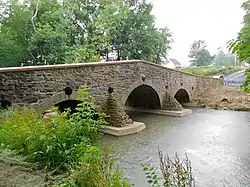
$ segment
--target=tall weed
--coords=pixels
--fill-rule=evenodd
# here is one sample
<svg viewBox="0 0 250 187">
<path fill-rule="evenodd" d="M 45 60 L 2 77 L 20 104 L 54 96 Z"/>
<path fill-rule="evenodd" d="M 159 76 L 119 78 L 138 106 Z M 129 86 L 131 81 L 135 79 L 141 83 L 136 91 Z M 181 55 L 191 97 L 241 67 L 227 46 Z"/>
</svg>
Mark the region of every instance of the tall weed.
<svg viewBox="0 0 250 187">
<path fill-rule="evenodd" d="M 79 91 L 78 96 L 78 100 L 82 102 L 76 107 L 76 112 L 69 116 L 69 111 L 60 114 L 60 113 L 45 120 L 32 109 L 24 107 L 19 108 L 15 108 L 2 112 L 0 116 L 0 143 L 11 149 L 16 150 L 27 157 L 29 161 L 41 163 L 40 164 L 50 170 L 63 171 L 67 170 L 68 165 L 79 160 L 89 148 L 90 146 L 94 145 L 100 134 L 99 131 L 100 125 L 104 125 L 107 123 L 104 119 L 105 115 L 96 111 L 96 107 L 92 102 L 88 90 L 84 89 Z"/>
<path fill-rule="evenodd" d="M 107 152 L 101 153 L 100 149 L 92 146 L 88 151 L 84 153 L 84 157 L 81 160 L 81 161 L 73 165 L 73 167 L 71 171 L 71 175 L 67 178 L 65 180 L 62 184 L 53 187 L 131 187 L 126 178 L 123 177 L 123 173 L 122 172 L 118 167 L 114 165 L 114 161 L 108 156 Z"/>
<path fill-rule="evenodd" d="M 161 176 L 160 178 L 157 173 L 157 169 L 154 167 L 149 166 L 149 164 L 142 164 L 143 169 L 146 175 L 148 184 L 149 184 L 153 187 L 195 187 L 195 181 L 192 173 L 192 169 L 190 160 L 189 160 L 187 155 L 185 155 L 185 159 L 181 160 L 177 153 L 174 157 L 172 160 L 168 155 L 164 156 L 162 151 L 158 149 L 158 154 L 160 162 L 160 166 Z"/>
<path fill-rule="evenodd" d="M 26 155 L 32 153 L 30 152 L 35 152 L 39 146 L 39 144 L 38 139 L 43 135 L 44 131 L 44 123 L 41 117 L 32 109 L 24 107 L 17 107 L 19 108 L 7 109 L 9 110 L 0 111 L 0 143 L 5 145 L 9 147 L 11 149 L 19 151 L 21 153 Z"/>
</svg>

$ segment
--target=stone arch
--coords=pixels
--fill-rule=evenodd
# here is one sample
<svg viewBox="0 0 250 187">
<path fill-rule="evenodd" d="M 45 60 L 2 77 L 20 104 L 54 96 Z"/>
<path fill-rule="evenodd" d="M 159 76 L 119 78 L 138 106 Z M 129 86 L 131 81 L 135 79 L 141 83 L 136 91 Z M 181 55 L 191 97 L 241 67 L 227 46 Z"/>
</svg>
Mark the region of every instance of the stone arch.
<svg viewBox="0 0 250 187">
<path fill-rule="evenodd" d="M 160 98 L 156 90 L 155 89 L 148 85 L 143 84 L 137 87 L 133 90 L 131 92 L 127 98 L 125 104 L 125 106 L 132 107 L 147 109 L 161 109 L 161 103 Z"/>
<path fill-rule="evenodd" d="M 0 100 L 0 109 L 6 109 L 10 107 L 11 107 L 12 103 L 7 99 L 4 99 Z"/>
<path fill-rule="evenodd" d="M 224 97 L 220 99 L 220 102 L 224 103 L 223 102 L 225 103 L 229 103 L 229 99 L 226 97 Z"/>
<path fill-rule="evenodd" d="M 176 93 L 174 97 L 180 104 L 190 103 L 190 97 L 188 93 L 185 89 L 181 88 L 183 89 L 179 89 Z"/>
<path fill-rule="evenodd" d="M 43 102 L 35 104 L 33 106 L 39 113 L 43 113 L 47 110 L 53 107 L 57 104 L 68 100 L 75 100 L 76 96 L 76 92 L 74 91 L 70 96 L 66 95 L 64 91 L 62 92 L 60 92 L 44 100 Z"/>
<path fill-rule="evenodd" d="M 151 81 L 147 80 L 145 81 L 139 80 L 135 82 L 126 90 L 121 99 L 121 105 L 124 106 L 126 105 L 127 100 L 132 92 L 137 88 L 141 86 L 143 86 L 150 87 L 154 92 L 155 93 L 156 93 L 160 103 L 160 107 L 161 109 L 163 98 L 163 96 L 161 95 L 159 90 L 155 87 Z"/>
<path fill-rule="evenodd" d="M 157 92 L 151 87 L 147 85 L 141 85 L 133 90 L 127 99 L 125 105 L 126 106 L 141 108 L 146 109 L 161 109 L 161 105 L 159 97 Z"/>
</svg>

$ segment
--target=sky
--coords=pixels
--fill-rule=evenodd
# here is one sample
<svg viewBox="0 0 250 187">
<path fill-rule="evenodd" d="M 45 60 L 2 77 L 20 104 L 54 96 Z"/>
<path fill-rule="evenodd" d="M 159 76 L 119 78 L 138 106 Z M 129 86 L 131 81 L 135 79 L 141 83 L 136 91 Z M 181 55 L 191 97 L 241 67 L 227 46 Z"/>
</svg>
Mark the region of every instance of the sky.
<svg viewBox="0 0 250 187">
<path fill-rule="evenodd" d="M 163 27 L 167 26 L 173 34 L 174 43 L 172 45 L 172 49 L 169 53 L 169 56 L 175 58 L 185 65 L 189 64 L 189 60 L 188 56 L 191 44 L 196 40 L 204 40 L 207 42 L 208 48 L 211 54 L 216 54 L 218 47 L 222 47 L 226 49 L 226 43 L 231 39 L 236 38 L 238 32 L 239 32 L 243 18 L 244 12 L 241 6 L 244 0 L 150 0 L 154 6 L 153 13 L 156 18 L 156 27 Z"/>
</svg>

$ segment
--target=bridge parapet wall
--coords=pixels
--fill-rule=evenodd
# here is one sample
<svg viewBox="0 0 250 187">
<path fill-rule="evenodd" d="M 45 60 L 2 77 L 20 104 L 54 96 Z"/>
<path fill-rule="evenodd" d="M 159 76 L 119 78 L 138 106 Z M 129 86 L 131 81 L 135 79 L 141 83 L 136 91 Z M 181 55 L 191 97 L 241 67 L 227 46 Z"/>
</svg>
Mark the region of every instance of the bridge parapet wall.
<svg viewBox="0 0 250 187">
<path fill-rule="evenodd" d="M 222 85 L 221 80 L 213 78 L 193 75 L 179 71 L 167 68 L 144 61 L 138 60 L 134 60 L 130 61 L 106 62 L 91 63 L 42 66 L 7 68 L 0 68 L 0 96 L 2 95 L 13 103 L 18 104 L 27 104 L 40 105 L 41 110 L 45 110 L 57 103 L 60 98 L 68 98 L 62 94 L 64 89 L 68 84 L 73 86 L 74 90 L 78 90 L 80 86 L 86 85 L 86 86 L 90 87 L 91 94 L 95 97 L 98 103 L 106 104 L 108 97 L 110 100 L 110 95 L 108 92 L 108 87 L 114 88 L 114 92 L 112 94 L 112 99 L 116 99 L 122 107 L 125 103 L 128 96 L 134 89 L 133 85 L 148 85 L 154 88 L 158 93 L 161 103 L 162 108 L 169 108 L 165 104 L 163 105 L 166 94 L 173 98 L 177 91 L 182 88 L 188 92 L 191 100 L 197 95 L 207 91 L 208 90 Z M 59 92 L 62 95 L 58 96 Z"/>
</svg>

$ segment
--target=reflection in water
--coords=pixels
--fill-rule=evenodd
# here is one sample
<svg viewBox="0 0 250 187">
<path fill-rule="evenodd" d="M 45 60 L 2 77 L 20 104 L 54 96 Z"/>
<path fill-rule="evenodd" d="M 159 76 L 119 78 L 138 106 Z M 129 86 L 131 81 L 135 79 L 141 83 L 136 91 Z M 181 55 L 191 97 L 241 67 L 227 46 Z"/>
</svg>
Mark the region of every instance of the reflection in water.
<svg viewBox="0 0 250 187">
<path fill-rule="evenodd" d="M 145 176 L 140 166 L 141 162 L 150 162 L 156 166 L 158 166 L 157 150 L 159 146 L 163 151 L 171 156 L 176 152 L 183 156 L 186 151 L 191 161 L 196 181 L 196 186 L 231 186 L 233 187 L 250 186 L 250 112 L 221 111 L 202 109 L 195 109 L 192 115 L 181 118 L 138 113 L 129 113 L 133 120 L 144 122 L 148 128 L 138 134 L 119 138 L 106 135 L 104 138 L 105 142 L 112 146 L 114 150 L 114 156 L 119 164 L 124 168 L 132 183 L 137 187 L 146 186 L 145 180 Z"/>
</svg>

